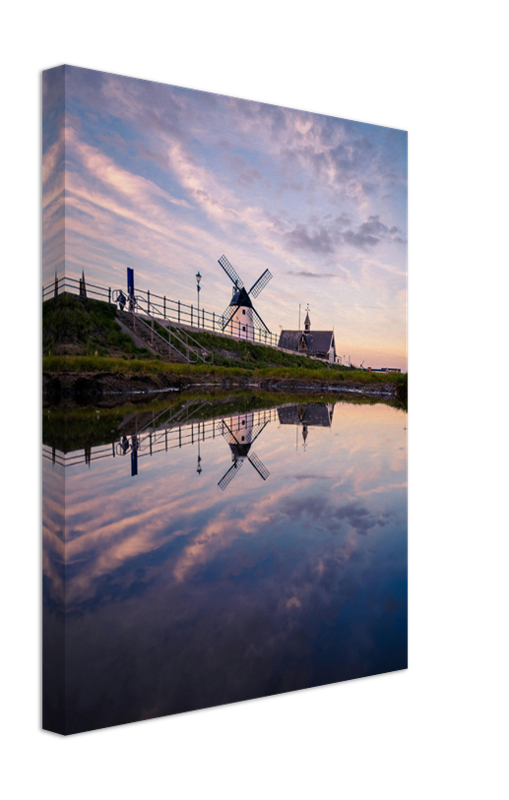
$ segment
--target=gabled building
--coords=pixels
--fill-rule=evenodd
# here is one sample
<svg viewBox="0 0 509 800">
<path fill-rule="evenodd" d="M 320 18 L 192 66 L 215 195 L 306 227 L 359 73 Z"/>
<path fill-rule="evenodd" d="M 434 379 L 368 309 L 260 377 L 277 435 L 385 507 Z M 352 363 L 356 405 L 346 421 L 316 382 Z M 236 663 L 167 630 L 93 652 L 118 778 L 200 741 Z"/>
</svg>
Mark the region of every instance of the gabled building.
<svg viewBox="0 0 509 800">
<path fill-rule="evenodd" d="M 278 408 L 278 417 L 281 425 L 294 425 L 302 427 L 302 435 L 305 446 L 307 440 L 309 427 L 322 427 L 331 428 L 334 408 L 333 404 L 315 403 L 283 406 Z"/>
<path fill-rule="evenodd" d="M 308 311 L 304 323 L 304 331 L 294 331 L 282 330 L 281 332 L 278 346 L 283 349 L 296 351 L 320 358 L 329 360 L 331 363 L 335 363 L 336 359 L 335 340 L 333 331 L 311 331 L 309 313 Z"/>
</svg>

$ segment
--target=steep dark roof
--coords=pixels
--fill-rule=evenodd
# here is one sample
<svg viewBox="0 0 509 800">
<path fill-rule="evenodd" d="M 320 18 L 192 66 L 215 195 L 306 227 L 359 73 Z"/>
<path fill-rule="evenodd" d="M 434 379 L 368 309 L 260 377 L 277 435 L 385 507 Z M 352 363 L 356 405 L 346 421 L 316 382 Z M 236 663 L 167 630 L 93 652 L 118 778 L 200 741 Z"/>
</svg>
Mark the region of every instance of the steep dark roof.
<svg viewBox="0 0 509 800">
<path fill-rule="evenodd" d="M 280 336 L 279 343 L 279 347 L 292 350 L 298 350 L 301 338 L 305 339 L 309 353 L 328 353 L 333 342 L 334 335 L 333 331 L 314 331 L 310 332 L 292 331 L 282 330 Z"/>
<path fill-rule="evenodd" d="M 293 350 L 298 350 L 299 341 L 303 335 L 301 331 L 292 331 L 282 330 L 281 332 L 278 347 Z"/>
<path fill-rule="evenodd" d="M 307 342 L 309 351 L 310 353 L 319 352 L 327 353 L 332 345 L 334 335 L 333 331 L 313 331 L 304 334 Z"/>
</svg>

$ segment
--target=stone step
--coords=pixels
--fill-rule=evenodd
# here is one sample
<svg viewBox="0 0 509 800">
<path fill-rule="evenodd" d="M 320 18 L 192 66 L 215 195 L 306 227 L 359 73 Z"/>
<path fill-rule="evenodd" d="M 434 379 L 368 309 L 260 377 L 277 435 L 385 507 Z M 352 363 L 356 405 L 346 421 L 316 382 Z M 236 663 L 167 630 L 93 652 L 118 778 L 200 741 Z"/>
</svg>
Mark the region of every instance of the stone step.
<svg viewBox="0 0 509 800">
<path fill-rule="evenodd" d="M 154 355 L 158 354 L 165 362 L 174 363 L 185 362 L 185 358 L 174 352 L 168 353 L 168 347 L 157 336 L 154 331 L 154 342 L 151 341 L 151 332 L 146 326 L 141 323 L 134 325 L 131 314 L 123 312 L 117 313 L 117 320 L 123 330 L 133 336 L 136 346 L 146 346 Z"/>
</svg>

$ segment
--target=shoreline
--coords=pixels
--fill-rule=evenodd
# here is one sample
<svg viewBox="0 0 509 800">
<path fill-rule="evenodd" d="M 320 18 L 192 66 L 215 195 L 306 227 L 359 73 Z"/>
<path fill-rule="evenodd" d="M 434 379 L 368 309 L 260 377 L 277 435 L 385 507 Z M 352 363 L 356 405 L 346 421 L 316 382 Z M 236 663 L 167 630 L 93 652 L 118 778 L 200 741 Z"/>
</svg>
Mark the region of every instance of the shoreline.
<svg viewBox="0 0 509 800">
<path fill-rule="evenodd" d="M 164 374 L 97 372 L 58 372 L 46 370 L 43 373 L 43 400 L 45 405 L 58 405 L 62 402 L 70 401 L 80 405 L 111 399 L 119 400 L 123 397 L 131 399 L 146 399 L 148 395 L 181 392 L 191 389 L 201 388 L 207 390 L 230 389 L 241 390 L 259 390 L 277 393 L 290 391 L 303 392 L 310 394 L 327 392 L 356 396 L 406 401 L 406 385 L 384 382 L 373 384 L 364 384 L 354 380 L 326 380 L 304 376 L 298 378 L 280 377 L 265 377 L 238 375 L 201 375 L 183 374 L 170 376 Z"/>
</svg>

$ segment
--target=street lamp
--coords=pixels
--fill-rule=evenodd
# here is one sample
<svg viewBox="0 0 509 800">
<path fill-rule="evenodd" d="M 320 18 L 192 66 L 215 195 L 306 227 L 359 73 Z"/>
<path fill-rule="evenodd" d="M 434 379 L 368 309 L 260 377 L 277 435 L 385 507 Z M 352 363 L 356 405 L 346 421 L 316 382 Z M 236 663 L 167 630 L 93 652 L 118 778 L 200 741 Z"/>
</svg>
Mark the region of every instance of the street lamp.
<svg viewBox="0 0 509 800">
<path fill-rule="evenodd" d="M 201 275 L 198 270 L 196 275 L 197 287 L 197 297 L 198 317 L 198 327 L 200 326 L 199 307 L 199 295 L 201 287 L 200 286 Z"/>
</svg>

